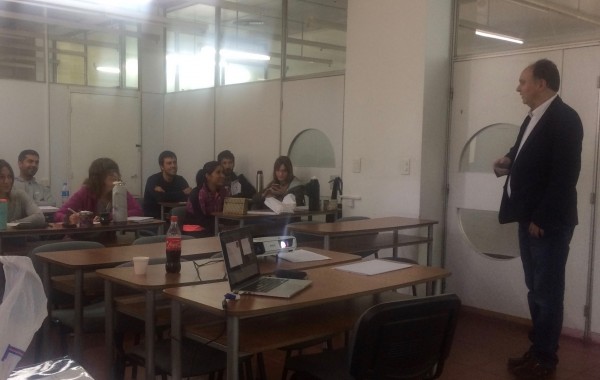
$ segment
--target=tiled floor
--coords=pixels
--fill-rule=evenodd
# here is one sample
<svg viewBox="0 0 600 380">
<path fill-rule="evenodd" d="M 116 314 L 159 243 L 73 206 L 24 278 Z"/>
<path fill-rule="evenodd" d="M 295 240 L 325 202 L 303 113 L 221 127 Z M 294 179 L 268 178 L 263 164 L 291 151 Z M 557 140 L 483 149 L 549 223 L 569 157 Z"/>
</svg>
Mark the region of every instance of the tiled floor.
<svg viewBox="0 0 600 380">
<path fill-rule="evenodd" d="M 447 361 L 441 380 L 495 380 L 514 379 L 506 370 L 506 359 L 510 356 L 519 356 L 528 348 L 527 333 L 527 326 L 501 320 L 471 311 L 464 310 L 461 314 L 449 360 Z M 561 339 L 560 361 L 555 380 L 600 380 L 600 345 L 585 345 L 581 340 L 567 337 Z M 87 338 L 83 365 L 96 380 L 108 379 L 104 365 L 103 337 L 101 335 Z M 282 351 L 266 353 L 265 358 L 268 379 L 280 379 L 284 355 Z M 31 355 L 27 355 L 23 362 L 31 362 Z M 143 378 L 143 371 L 137 378 Z"/>
</svg>

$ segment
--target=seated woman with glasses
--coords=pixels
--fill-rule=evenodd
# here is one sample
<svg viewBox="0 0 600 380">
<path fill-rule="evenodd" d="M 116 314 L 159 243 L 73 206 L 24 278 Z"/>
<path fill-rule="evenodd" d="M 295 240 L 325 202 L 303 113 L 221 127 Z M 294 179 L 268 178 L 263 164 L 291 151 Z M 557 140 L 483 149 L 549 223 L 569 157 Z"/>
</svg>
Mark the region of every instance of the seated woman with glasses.
<svg viewBox="0 0 600 380">
<path fill-rule="evenodd" d="M 34 224 L 45 225 L 45 218 L 42 212 L 32 198 L 28 194 L 21 190 L 13 189 L 14 179 L 14 173 L 12 168 L 7 161 L 0 159 L 0 199 L 7 199 L 8 203 L 7 222 L 24 223 L 26 222 Z"/>
<path fill-rule="evenodd" d="M 115 182 L 120 180 L 120 171 L 116 162 L 109 158 L 98 158 L 91 163 L 89 170 L 89 176 L 84 182 L 81 188 L 69 198 L 55 214 L 55 221 L 70 225 L 77 225 L 80 220 L 80 211 L 89 211 L 97 216 L 103 213 L 111 212 L 112 208 L 112 192 Z M 143 216 L 142 208 L 129 192 L 127 192 L 127 202 L 128 216 Z"/>
<path fill-rule="evenodd" d="M 223 211 L 224 199 L 230 195 L 228 190 L 224 185 L 225 177 L 223 173 L 223 167 L 216 161 L 209 161 L 198 172 L 196 176 L 196 182 L 197 186 L 190 193 L 186 207 L 186 214 L 183 232 L 196 237 L 214 236 L 214 218 L 213 213 Z"/>
</svg>

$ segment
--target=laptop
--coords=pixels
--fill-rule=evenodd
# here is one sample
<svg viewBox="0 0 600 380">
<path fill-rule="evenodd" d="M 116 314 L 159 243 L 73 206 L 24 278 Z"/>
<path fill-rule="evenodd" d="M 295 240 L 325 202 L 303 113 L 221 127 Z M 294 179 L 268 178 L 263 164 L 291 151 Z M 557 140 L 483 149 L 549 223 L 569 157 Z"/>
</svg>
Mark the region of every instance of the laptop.
<svg viewBox="0 0 600 380">
<path fill-rule="evenodd" d="M 242 228 L 226 231 L 219 233 L 219 237 L 221 244 L 228 279 L 232 292 L 236 292 L 239 294 L 250 294 L 275 297 L 289 298 L 301 291 L 310 285 L 313 281 L 307 280 L 289 279 L 264 276 L 260 276 L 258 260 L 255 250 L 250 227 L 244 227 Z"/>
</svg>

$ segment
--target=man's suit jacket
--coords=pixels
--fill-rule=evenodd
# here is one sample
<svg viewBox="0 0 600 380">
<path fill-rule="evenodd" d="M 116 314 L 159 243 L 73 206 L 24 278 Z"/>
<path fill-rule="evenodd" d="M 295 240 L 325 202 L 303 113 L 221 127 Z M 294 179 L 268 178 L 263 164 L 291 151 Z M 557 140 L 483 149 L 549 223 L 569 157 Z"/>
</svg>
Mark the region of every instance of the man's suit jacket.
<svg viewBox="0 0 600 380">
<path fill-rule="evenodd" d="M 581 121 L 576 111 L 562 101 L 560 97 L 556 97 L 531 132 L 515 160 L 525 126 L 522 127 L 516 142 L 507 155 L 512 161 L 510 170 L 511 196 L 507 195 L 508 176 L 505 185 L 499 215 L 499 223 L 520 222 L 532 222 L 544 230 L 548 230 L 562 226 L 573 226 L 578 223 L 576 186 L 580 172 L 583 129 Z"/>
</svg>

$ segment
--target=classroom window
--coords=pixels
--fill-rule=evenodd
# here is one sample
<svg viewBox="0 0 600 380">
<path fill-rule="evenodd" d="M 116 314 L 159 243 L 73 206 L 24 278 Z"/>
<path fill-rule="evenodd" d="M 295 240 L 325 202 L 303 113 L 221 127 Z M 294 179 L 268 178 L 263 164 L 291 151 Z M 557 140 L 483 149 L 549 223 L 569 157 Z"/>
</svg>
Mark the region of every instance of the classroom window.
<svg viewBox="0 0 600 380">
<path fill-rule="evenodd" d="M 295 0 L 288 0 L 288 14 L 282 18 L 282 2 L 274 1 L 257 3 L 253 1 L 242 0 L 235 2 L 222 2 L 217 6 L 198 4 L 168 12 L 167 17 L 173 20 L 166 29 L 166 82 L 167 92 L 181 91 L 216 86 L 308 75 L 337 75 L 345 69 L 347 1 L 339 1 L 328 4 Z M 283 28 L 287 25 L 287 35 L 282 38 Z M 282 70 L 284 58 L 286 70 Z"/>
<path fill-rule="evenodd" d="M 167 17 L 171 19 L 180 20 L 179 28 L 168 28 L 166 35 L 166 84 L 167 92 L 181 91 L 213 87 L 215 82 L 215 7 L 199 4 L 167 13 Z M 190 28 L 190 24 L 199 24 L 194 28 Z M 195 29 L 196 32 L 189 31 L 189 29 Z"/>
<path fill-rule="evenodd" d="M 598 21 L 598 1 L 562 1 L 560 5 L 550 1 L 538 2 L 522 2 L 510 0 L 459 0 L 458 4 L 455 52 L 456 57 L 466 57 L 477 55 L 540 48 L 548 46 L 585 42 L 596 43 L 600 35 L 600 27 Z"/>
<path fill-rule="evenodd" d="M 343 1 L 327 3 L 309 2 L 302 0 L 289 0 L 288 5 L 286 48 L 286 77 L 290 77 L 335 72 L 345 71 L 346 45 L 347 4 Z"/>
<path fill-rule="evenodd" d="M 281 66 L 280 44 L 281 22 L 281 3 L 276 6 L 271 6 L 267 8 L 253 8 L 255 11 L 242 11 L 238 9 L 221 9 L 221 32 L 223 37 L 220 42 L 219 65 L 219 83 L 224 85 L 280 78 Z"/>
</svg>

